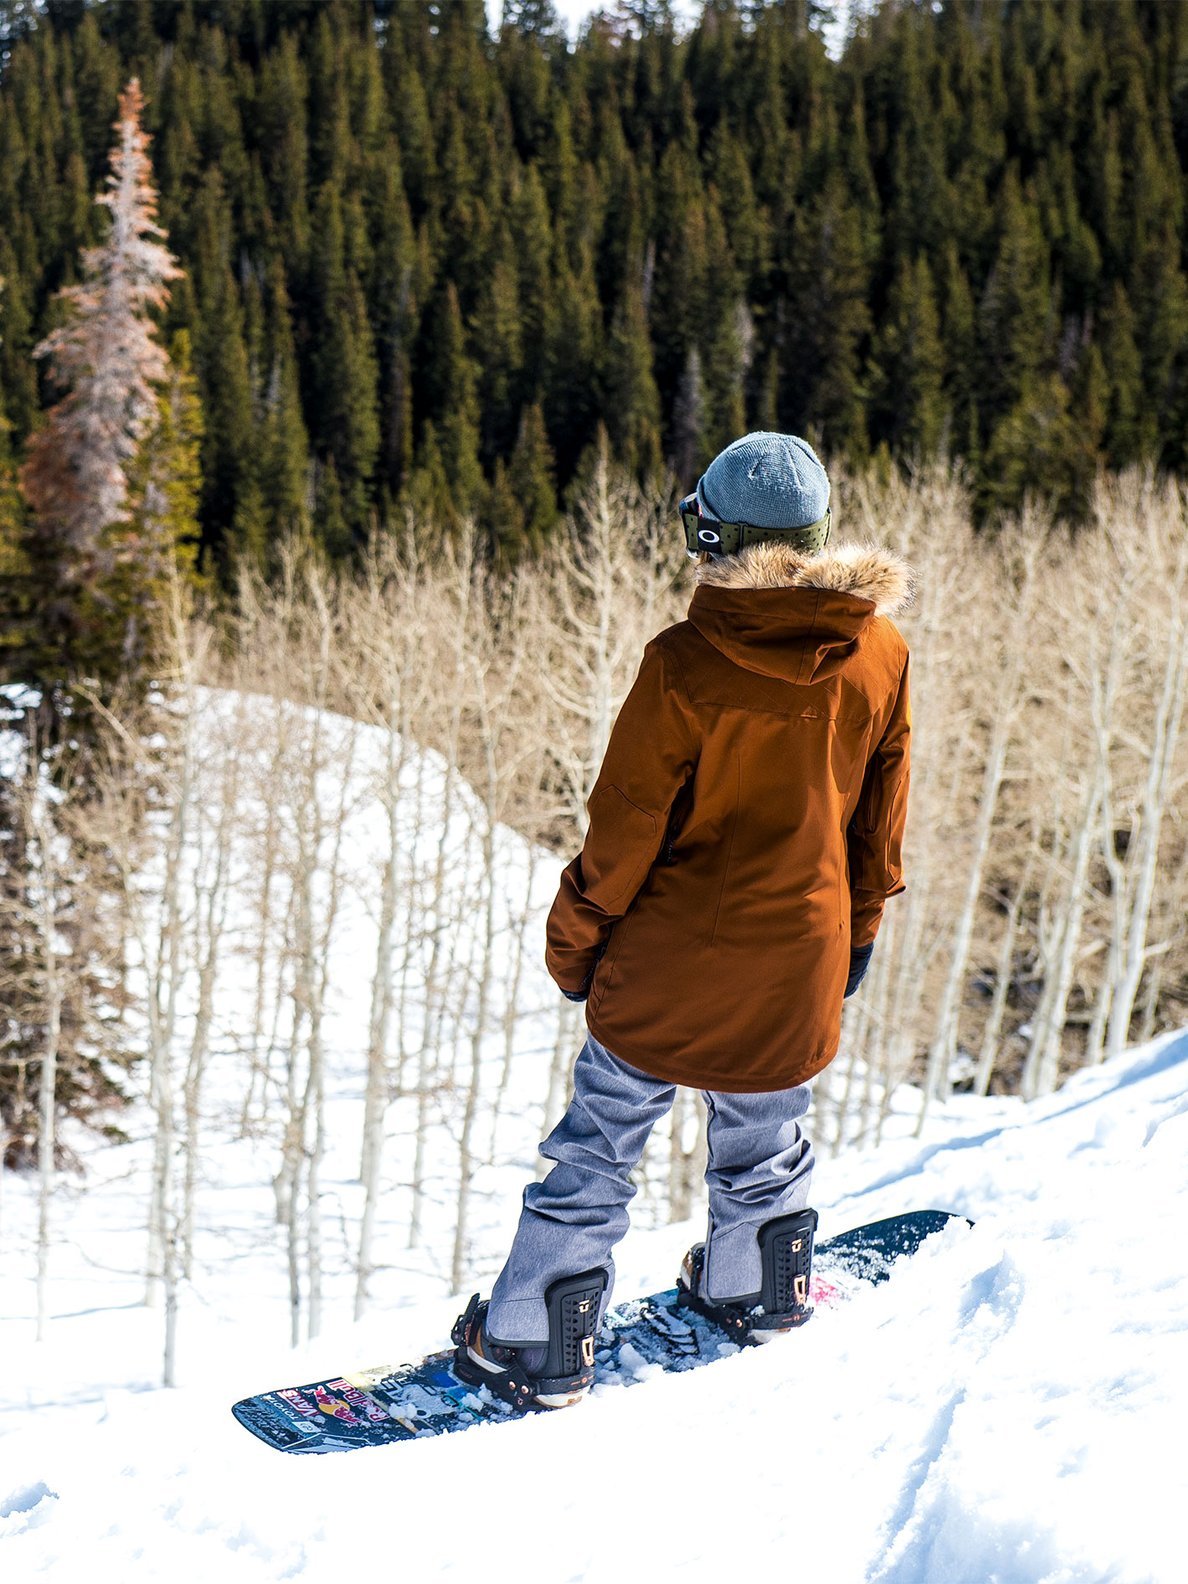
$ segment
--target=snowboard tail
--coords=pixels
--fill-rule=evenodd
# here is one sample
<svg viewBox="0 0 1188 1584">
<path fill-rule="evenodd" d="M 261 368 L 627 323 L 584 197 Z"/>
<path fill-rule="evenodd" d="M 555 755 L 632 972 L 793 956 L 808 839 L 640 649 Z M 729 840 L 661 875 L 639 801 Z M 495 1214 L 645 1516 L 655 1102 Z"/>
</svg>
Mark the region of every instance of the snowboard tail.
<svg viewBox="0 0 1188 1584">
<path fill-rule="evenodd" d="M 483 1423 L 508 1421 L 519 1415 L 485 1387 L 461 1380 L 454 1370 L 452 1348 L 400 1367 L 383 1366 L 305 1385 L 284 1388 L 245 1398 L 233 1406 L 234 1417 L 252 1434 L 276 1450 L 300 1455 L 340 1452 L 455 1432 Z M 596 1345 L 596 1387 L 635 1384 L 658 1367 L 669 1373 L 694 1369 L 738 1350 L 728 1335 L 704 1316 L 678 1306 L 675 1287 L 657 1294 L 623 1302 L 607 1311 Z M 925 1239 L 961 1217 L 930 1209 L 880 1220 L 817 1243 L 810 1299 L 818 1309 L 831 1309 L 861 1287 L 886 1280 L 896 1260 L 913 1254 Z"/>
</svg>

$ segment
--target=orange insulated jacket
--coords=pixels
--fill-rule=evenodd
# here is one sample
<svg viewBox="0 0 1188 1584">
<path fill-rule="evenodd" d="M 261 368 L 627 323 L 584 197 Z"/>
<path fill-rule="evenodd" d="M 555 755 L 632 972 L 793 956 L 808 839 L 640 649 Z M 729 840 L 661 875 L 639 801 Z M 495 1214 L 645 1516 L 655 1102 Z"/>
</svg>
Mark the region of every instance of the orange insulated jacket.
<svg viewBox="0 0 1188 1584">
<path fill-rule="evenodd" d="M 574 992 L 590 985 L 586 1017 L 593 1035 L 624 1062 L 668 1082 L 730 1092 L 773 1091 L 802 1083 L 825 1067 L 837 1052 L 850 947 L 874 941 L 886 898 L 904 890 L 901 856 L 909 777 L 908 650 L 891 617 L 910 601 L 912 573 L 897 556 L 876 546 L 837 545 L 810 558 L 770 541 L 702 566 L 687 618 L 648 643 L 637 678 L 620 711 L 588 806 L 589 826 L 582 852 L 566 867 L 547 925 L 547 966 L 558 986 Z"/>
</svg>

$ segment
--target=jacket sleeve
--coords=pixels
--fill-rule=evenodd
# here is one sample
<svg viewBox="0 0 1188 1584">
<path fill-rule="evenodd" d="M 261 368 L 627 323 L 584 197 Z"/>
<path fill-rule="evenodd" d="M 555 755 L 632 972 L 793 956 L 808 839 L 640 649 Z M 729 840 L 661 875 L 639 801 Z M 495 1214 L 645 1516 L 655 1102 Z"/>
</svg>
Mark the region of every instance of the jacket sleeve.
<svg viewBox="0 0 1188 1584">
<path fill-rule="evenodd" d="M 909 787 L 911 718 L 908 659 L 906 653 L 899 684 L 886 727 L 867 765 L 858 803 L 847 830 L 851 901 L 851 947 L 872 944 L 880 927 L 885 899 L 906 890 L 902 875 L 902 845 Z"/>
<path fill-rule="evenodd" d="M 582 851 L 563 871 L 560 888 L 548 918 L 546 965 L 561 990 L 578 991 L 585 988 L 618 920 L 627 913 L 659 853 L 673 800 L 694 769 L 697 755 L 696 736 L 690 706 L 676 662 L 655 641 L 647 646 L 635 681 L 616 719 L 598 778 L 587 801 L 588 829 Z"/>
</svg>

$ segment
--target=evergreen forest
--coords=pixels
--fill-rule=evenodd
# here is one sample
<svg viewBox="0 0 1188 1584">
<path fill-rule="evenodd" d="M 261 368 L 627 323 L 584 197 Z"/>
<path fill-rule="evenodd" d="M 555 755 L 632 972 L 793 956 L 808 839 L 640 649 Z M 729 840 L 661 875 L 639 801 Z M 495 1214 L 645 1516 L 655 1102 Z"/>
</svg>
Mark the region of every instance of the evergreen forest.
<svg viewBox="0 0 1188 1584">
<path fill-rule="evenodd" d="M 476 0 L 1 0 L 0 38 L 0 545 L 21 537 L 15 469 L 58 389 L 32 349 L 64 319 L 63 297 L 108 226 L 99 204 L 120 90 L 139 78 L 161 226 L 178 265 L 160 327 L 194 410 L 197 548 L 213 577 L 245 554 L 268 574 L 287 535 L 307 533 L 336 561 L 417 520 L 448 530 L 470 517 L 502 562 L 546 545 L 605 436 L 611 457 L 645 484 L 671 475 L 687 489 L 717 450 L 750 427 L 801 432 L 833 460 L 889 467 L 948 457 L 965 468 L 980 523 L 1040 493 L 1060 517 L 1083 520 L 1095 470 L 1148 462 L 1175 472 L 1188 466 L 1188 299 L 1184 243 L 1188 116 L 1188 7 L 1163 0 L 889 0 L 863 7 L 842 49 L 827 54 L 821 31 L 830 9 L 811 0 L 709 0 L 692 29 L 677 29 L 666 0 L 622 0 L 567 39 L 549 0 L 508 0 L 497 30 Z"/>
</svg>

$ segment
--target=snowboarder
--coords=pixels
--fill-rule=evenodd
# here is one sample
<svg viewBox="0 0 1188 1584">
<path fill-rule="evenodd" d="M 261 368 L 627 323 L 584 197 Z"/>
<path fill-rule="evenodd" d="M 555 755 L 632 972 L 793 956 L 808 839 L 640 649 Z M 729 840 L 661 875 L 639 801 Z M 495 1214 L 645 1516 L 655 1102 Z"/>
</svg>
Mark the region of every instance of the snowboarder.
<svg viewBox="0 0 1188 1584">
<path fill-rule="evenodd" d="M 903 891 L 901 852 L 909 777 L 908 649 L 891 618 L 911 600 L 912 572 L 897 555 L 874 544 L 830 544 L 830 482 L 811 446 L 796 436 L 757 431 L 732 443 L 712 463 L 679 508 L 698 583 L 686 619 L 652 639 L 619 714 L 589 803 L 585 846 L 565 870 L 547 925 L 547 968 L 565 996 L 586 1003 L 588 1037 L 574 1067 L 572 1104 L 539 1149 L 554 1165 L 543 1182 L 529 1184 L 511 1251 L 487 1303 L 475 1296 L 453 1329 L 457 1371 L 522 1408 L 576 1403 L 594 1381 L 594 1339 L 614 1283 L 613 1247 L 627 1230 L 631 1171 L 678 1084 L 702 1089 L 707 1107 L 708 1236 L 687 1253 L 677 1284 L 681 1302 L 708 1315 L 740 1341 L 763 1341 L 806 1320 L 815 1212 L 807 1206 L 814 1153 L 800 1123 L 810 1103 L 810 1082 L 837 1054 L 842 1006 L 866 974 L 886 898 Z"/>
</svg>

